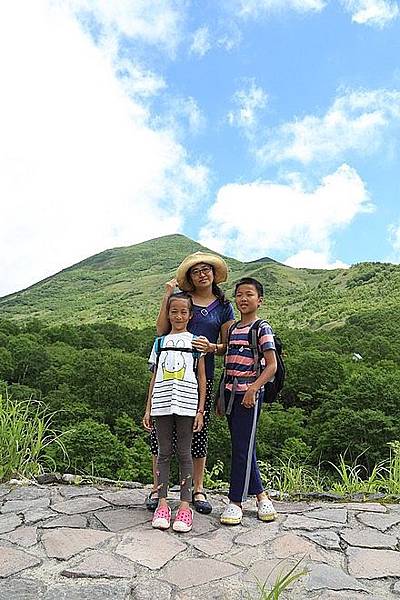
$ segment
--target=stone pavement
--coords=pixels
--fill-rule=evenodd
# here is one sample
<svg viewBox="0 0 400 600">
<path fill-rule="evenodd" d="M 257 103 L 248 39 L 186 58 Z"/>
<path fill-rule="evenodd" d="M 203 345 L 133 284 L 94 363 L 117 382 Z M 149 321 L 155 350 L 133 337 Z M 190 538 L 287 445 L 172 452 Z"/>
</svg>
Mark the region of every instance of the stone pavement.
<svg viewBox="0 0 400 600">
<path fill-rule="evenodd" d="M 258 586 L 271 586 L 281 572 L 286 573 L 302 558 L 299 569 L 308 571 L 279 598 L 301 600 L 373 600 L 400 599 L 400 505 L 383 505 L 375 503 L 305 503 L 274 502 L 280 516 L 274 524 L 257 521 L 253 500 L 246 504 L 242 526 L 221 527 L 218 520 L 225 498 L 218 494 L 209 495 L 215 509 L 210 516 L 195 515 L 194 528 L 188 535 L 151 529 L 151 514 L 142 506 L 148 490 L 98 486 L 59 485 L 14 487 L 1 484 L 0 489 L 0 600 L 151 600 L 209 600 L 259 600 L 261 596 Z M 177 505 L 177 493 L 171 494 L 173 507 Z"/>
</svg>

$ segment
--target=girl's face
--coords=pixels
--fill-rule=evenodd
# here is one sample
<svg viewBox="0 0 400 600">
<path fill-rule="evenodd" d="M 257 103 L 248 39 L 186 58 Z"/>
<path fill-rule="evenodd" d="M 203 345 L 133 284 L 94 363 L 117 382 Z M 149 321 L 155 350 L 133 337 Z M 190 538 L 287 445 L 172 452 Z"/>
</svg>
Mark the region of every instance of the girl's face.
<svg viewBox="0 0 400 600">
<path fill-rule="evenodd" d="M 195 289 L 208 287 L 212 285 L 214 279 L 214 275 L 213 270 L 211 265 L 204 263 L 199 263 L 190 268 L 189 274 L 189 279 L 192 283 Z"/>
<path fill-rule="evenodd" d="M 168 318 L 171 324 L 172 330 L 173 332 L 185 331 L 188 323 L 192 315 L 190 305 L 188 300 L 184 298 L 176 298 L 171 301 L 168 312 Z"/>
</svg>

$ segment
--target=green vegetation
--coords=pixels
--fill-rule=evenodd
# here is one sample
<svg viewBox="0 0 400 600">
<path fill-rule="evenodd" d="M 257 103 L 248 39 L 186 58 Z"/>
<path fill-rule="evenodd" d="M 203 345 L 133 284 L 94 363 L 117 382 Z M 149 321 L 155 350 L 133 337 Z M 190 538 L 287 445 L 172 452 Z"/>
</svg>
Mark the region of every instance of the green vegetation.
<svg viewBox="0 0 400 600">
<path fill-rule="evenodd" d="M 231 278 L 226 288 L 229 296 L 235 279 L 248 273 L 260 278 L 266 286 L 265 314 L 284 342 L 287 379 L 280 401 L 264 408 L 260 417 L 258 440 L 258 457 L 265 467 L 265 480 L 280 491 L 332 489 L 335 482 L 346 493 L 363 485 L 386 494 L 399 493 L 399 451 L 395 441 L 400 439 L 400 266 L 376 263 L 356 265 L 348 270 L 322 271 L 290 268 L 268 259 L 245 264 L 229 259 Z M 52 460 L 57 468 L 94 476 L 151 481 L 151 460 L 147 435 L 140 426 L 149 378 L 147 361 L 154 335 L 154 323 L 165 281 L 171 277 L 183 256 L 202 247 L 183 236 L 168 236 L 135 246 L 111 250 L 90 258 L 22 292 L 0 299 L 0 393 L 12 403 L 43 407 L 52 417 L 51 428 L 61 432 L 68 459 L 57 444 L 46 446 L 41 460 Z M 211 419 L 207 475 L 210 486 L 229 480 L 230 441 L 225 419 Z M 14 467 L 1 474 L 2 479 L 21 469 Z M 6 453 L 4 440 L 0 452 Z"/>
<path fill-rule="evenodd" d="M 257 579 L 257 584 L 259 595 L 258 600 L 279 600 L 283 592 L 291 586 L 296 581 L 307 573 L 307 569 L 298 570 L 303 558 L 292 567 L 288 571 L 285 567 L 283 560 L 281 564 L 281 572 L 278 574 L 272 587 L 270 587 L 267 580 L 263 583 Z"/>
</svg>

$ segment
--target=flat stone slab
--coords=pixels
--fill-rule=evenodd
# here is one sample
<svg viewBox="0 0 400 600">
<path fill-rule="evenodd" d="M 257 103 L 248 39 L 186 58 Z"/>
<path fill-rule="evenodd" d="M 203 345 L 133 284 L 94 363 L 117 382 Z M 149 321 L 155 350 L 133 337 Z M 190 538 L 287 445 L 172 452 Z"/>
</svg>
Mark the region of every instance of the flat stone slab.
<svg viewBox="0 0 400 600">
<path fill-rule="evenodd" d="M 362 548 L 348 547 L 346 551 L 348 558 L 348 565 L 349 573 L 359 578 L 371 579 L 389 577 L 400 577 L 400 552 L 389 550 L 365 549 Z"/>
<path fill-rule="evenodd" d="M 344 506 L 347 510 L 359 512 L 369 512 L 386 513 L 388 508 L 378 503 L 358 502 L 352 502 L 350 503 L 345 503 Z"/>
<path fill-rule="evenodd" d="M 400 594 L 400 581 L 399 581 L 395 583 L 394 584 L 392 589 L 395 594 Z"/>
<path fill-rule="evenodd" d="M 376 515 L 368 514 L 360 514 L 356 516 L 360 522 L 368 526 L 379 530 L 384 532 L 391 528 L 393 525 L 397 525 L 400 521 L 400 514 L 388 514 L 382 515 L 374 514 Z"/>
<path fill-rule="evenodd" d="M 311 591 L 323 589 L 332 590 L 354 590 L 367 591 L 364 585 L 356 580 L 355 578 L 348 575 L 342 570 L 325 564 L 318 564 L 310 566 L 310 573 L 306 580 L 305 585 L 307 590 Z"/>
<path fill-rule="evenodd" d="M 184 589 L 232 576 L 241 570 L 229 563 L 223 562 L 213 559 L 203 558 L 195 558 L 175 562 L 167 566 L 160 576 L 160 578 L 181 589 Z"/>
<path fill-rule="evenodd" d="M 327 529 L 328 530 L 319 530 L 312 532 L 302 532 L 302 535 L 306 537 L 317 544 L 328 550 L 336 550 L 340 551 L 341 549 L 339 536 L 337 532 Z"/>
<path fill-rule="evenodd" d="M 199 598 L 206 600 L 247 600 L 259 598 L 259 594 L 249 594 L 250 590 L 253 591 L 249 584 L 244 587 L 243 583 L 237 575 L 218 580 L 199 586 L 188 588 L 184 590 L 178 590 L 173 600 L 199 600 Z"/>
<path fill-rule="evenodd" d="M 50 588 L 44 595 L 43 600 L 127 600 L 130 596 L 131 585 L 127 583 L 114 582 L 110 583 L 93 583 L 82 583 L 77 581 L 72 584 L 65 583 L 60 585 L 56 585 Z"/>
<path fill-rule="evenodd" d="M 172 588 L 168 584 L 157 579 L 147 579 L 136 583 L 135 579 L 133 583 L 134 586 L 132 590 L 130 598 L 133 600 L 153 600 L 157 599 L 162 600 L 171 600 L 172 596 Z M 173 597 L 176 600 L 177 596 Z"/>
<path fill-rule="evenodd" d="M 139 508 L 145 508 L 144 504 L 145 500 L 145 495 L 142 490 L 122 490 L 115 492 L 101 492 L 101 498 L 102 498 L 111 504 L 115 506 L 136 506 Z"/>
<path fill-rule="evenodd" d="M 79 515 L 68 515 L 57 517 L 53 519 L 47 521 L 40 525 L 43 529 L 52 528 L 62 528 L 66 527 L 71 528 L 85 528 L 87 525 L 87 517 L 83 515 L 77 514 Z"/>
<path fill-rule="evenodd" d="M 59 513 L 70 514 L 77 514 L 95 511 L 99 509 L 109 507 L 108 503 L 102 499 L 95 497 L 85 497 L 87 496 L 70 499 L 63 502 L 57 503 L 52 506 L 52 509 Z"/>
<path fill-rule="evenodd" d="M 22 526 L 15 530 L 15 531 L 2 535 L 1 538 L 18 545 L 24 547 L 29 547 L 35 545 L 37 542 L 37 528 L 32 526 Z"/>
<path fill-rule="evenodd" d="M 329 562 L 330 558 L 329 553 L 323 550 L 312 542 L 297 535 L 294 533 L 290 532 L 277 538 L 270 544 L 270 548 L 274 557 L 283 559 L 291 557 L 299 558 L 304 557 L 314 561 Z"/>
<path fill-rule="evenodd" d="M 40 559 L 27 553 L 24 551 L 19 549 L 8 547 L 0 546 L 0 578 L 16 574 L 28 568 L 36 566 L 42 563 Z"/>
<path fill-rule="evenodd" d="M 260 526 L 253 528 L 247 528 L 243 533 L 239 533 L 235 539 L 235 543 L 241 545 L 258 546 L 263 544 L 268 541 L 275 539 L 279 535 L 280 531 L 279 525 L 275 522 L 271 523 L 264 523 Z"/>
<path fill-rule="evenodd" d="M 1 513 L 11 513 L 9 512 L 18 513 L 22 513 L 26 511 L 34 510 L 40 508 L 47 508 L 50 503 L 50 499 L 47 497 L 41 497 L 31 500 L 14 500 L 6 501 L 2 508 L 0 510 Z"/>
<path fill-rule="evenodd" d="M 75 566 L 68 567 L 63 570 L 61 574 L 67 577 L 84 578 L 82 577 L 93 578 L 131 578 L 136 576 L 137 572 L 137 568 L 135 564 L 124 557 L 109 553 L 96 552 L 87 557 Z"/>
<path fill-rule="evenodd" d="M 48 530 L 43 533 L 41 541 L 49 558 L 55 558 L 63 560 L 67 560 L 80 552 L 89 548 L 93 548 L 111 538 L 113 534 L 101 531 L 89 529 L 84 529 L 65 528 L 58 530 Z"/>
<path fill-rule="evenodd" d="M 0 580 L 0 596 L 1 600 L 37 600 L 43 598 L 45 587 L 43 583 L 37 580 L 31 579 L 7 578 L 9 579 Z"/>
<path fill-rule="evenodd" d="M 22 518 L 14 514 L 8 514 L 4 515 L 0 515 L 0 534 L 9 532 L 15 529 L 21 524 Z"/>
<path fill-rule="evenodd" d="M 231 529 L 225 528 L 223 529 L 219 529 L 209 535 L 190 539 L 189 543 L 202 552 L 210 556 L 217 556 L 215 555 L 226 553 L 230 551 L 233 545 L 233 539 L 235 532 Z"/>
<path fill-rule="evenodd" d="M 60 486 L 60 492 L 63 497 L 67 499 L 71 499 L 76 497 L 85 496 L 91 496 L 95 495 L 99 496 L 103 492 L 95 487 L 89 486 L 80 486 L 72 485 L 70 486 Z"/>
<path fill-rule="evenodd" d="M 98 511 L 94 513 L 97 519 L 110 531 L 115 532 L 124 530 L 152 520 L 152 514 L 144 508 L 144 510 L 124 509 L 114 509 L 112 510 L 108 510 Z"/>
<path fill-rule="evenodd" d="M 162 531 L 153 529 L 149 530 L 144 529 L 124 534 L 122 540 L 114 552 L 153 570 L 160 569 L 173 558 L 182 551 L 186 550 L 187 546 L 178 539 L 177 535 L 173 535 Z"/>
<path fill-rule="evenodd" d="M 305 564 L 299 563 L 299 560 L 282 560 L 267 558 L 255 561 L 250 567 L 244 577 L 244 581 L 254 584 L 257 584 L 257 587 L 264 586 L 266 590 L 275 584 L 277 579 L 284 576 L 298 564 L 298 568 L 296 568 L 296 572 L 300 574 L 305 568 Z M 258 589 L 258 594 L 254 597 L 259 598 L 260 594 Z"/>
<path fill-rule="evenodd" d="M 347 522 L 347 510 L 342 508 L 320 508 L 315 510 L 308 512 L 306 516 L 314 519 L 318 519 L 326 521 L 331 521 L 343 524 Z"/>
<path fill-rule="evenodd" d="M 23 513 L 24 517 L 24 524 L 32 524 L 40 522 L 56 516 L 56 513 L 49 509 L 40 508 L 35 510 L 29 510 Z"/>
<path fill-rule="evenodd" d="M 40 498 L 49 498 L 50 494 L 50 489 L 45 487 L 27 486 L 21 486 L 10 491 L 7 497 L 7 501 L 14 500 L 20 500 L 24 501 L 33 500 Z"/>
<path fill-rule="evenodd" d="M 325 521 L 318 519 L 314 519 L 310 517 L 304 515 L 298 514 L 297 515 L 289 514 L 287 518 L 283 524 L 283 529 L 302 529 L 310 531 L 321 529 L 330 528 L 334 527 L 341 528 L 343 527 L 343 523 L 331 521 Z"/>
<path fill-rule="evenodd" d="M 390 535 L 372 529 L 362 530 L 363 531 L 348 530 L 341 533 L 342 539 L 351 546 L 355 546 L 369 548 L 382 548 L 395 550 L 397 546 L 397 537 Z M 399 559 L 400 561 L 400 554 Z"/>
</svg>

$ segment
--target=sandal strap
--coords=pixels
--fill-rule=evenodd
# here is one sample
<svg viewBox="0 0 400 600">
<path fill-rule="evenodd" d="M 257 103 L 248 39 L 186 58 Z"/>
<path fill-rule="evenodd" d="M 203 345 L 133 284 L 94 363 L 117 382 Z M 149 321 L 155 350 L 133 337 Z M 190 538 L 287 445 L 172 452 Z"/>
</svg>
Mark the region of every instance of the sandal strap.
<svg viewBox="0 0 400 600">
<path fill-rule="evenodd" d="M 200 495 L 204 496 L 205 499 L 207 499 L 207 494 L 203 491 L 197 491 L 199 492 L 194 492 L 193 495 L 193 501 L 195 498 L 195 496 Z"/>
</svg>

